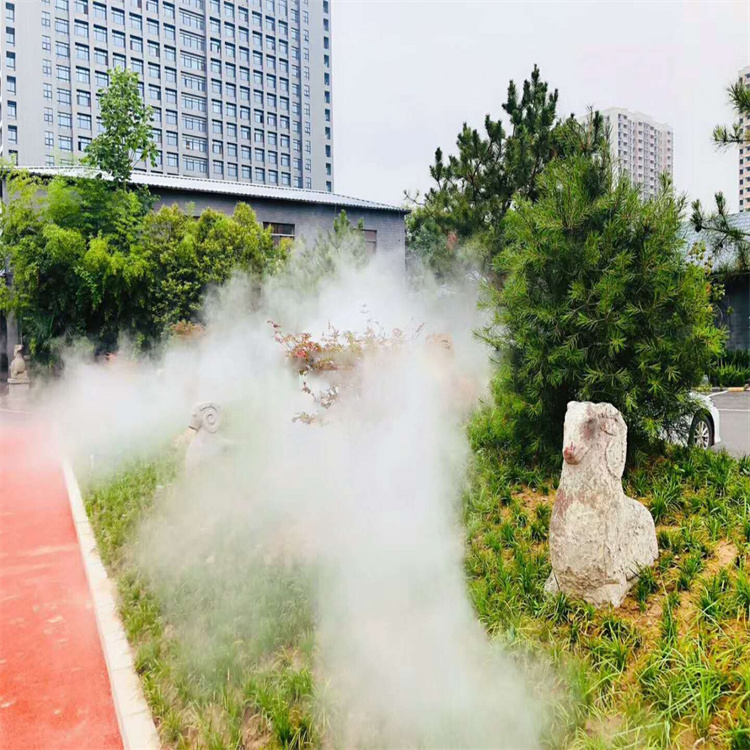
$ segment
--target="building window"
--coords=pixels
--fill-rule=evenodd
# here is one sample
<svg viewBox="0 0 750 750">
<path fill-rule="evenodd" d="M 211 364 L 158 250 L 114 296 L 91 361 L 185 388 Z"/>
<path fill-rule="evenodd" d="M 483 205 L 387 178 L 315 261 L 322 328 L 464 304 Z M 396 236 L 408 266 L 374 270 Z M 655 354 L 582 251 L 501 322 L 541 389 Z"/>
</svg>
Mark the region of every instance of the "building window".
<svg viewBox="0 0 750 750">
<path fill-rule="evenodd" d="M 55 146 L 54 133 L 51 131 L 45 131 L 45 148 L 54 148 Z"/>
<path fill-rule="evenodd" d="M 270 230 L 275 247 L 278 247 L 282 240 L 289 240 L 294 241 L 295 237 L 295 224 L 264 222 L 263 226 L 265 230 Z"/>
<path fill-rule="evenodd" d="M 361 231 L 365 241 L 365 246 L 368 254 L 373 255 L 377 249 L 377 230 L 363 229 Z M 331 182 L 326 182 L 327 190 L 331 193 Z"/>
<path fill-rule="evenodd" d="M 69 23 L 67 20 L 56 18 L 55 21 L 55 29 L 58 34 L 65 36 L 69 36 Z"/>
<path fill-rule="evenodd" d="M 18 144 L 18 133 L 17 126 L 8 126 L 7 130 L 8 138 L 8 142 L 11 144 Z"/>
<path fill-rule="evenodd" d="M 58 142 L 60 150 L 70 152 L 72 152 L 73 148 L 73 141 L 72 137 L 68 136 L 59 136 Z"/>
</svg>

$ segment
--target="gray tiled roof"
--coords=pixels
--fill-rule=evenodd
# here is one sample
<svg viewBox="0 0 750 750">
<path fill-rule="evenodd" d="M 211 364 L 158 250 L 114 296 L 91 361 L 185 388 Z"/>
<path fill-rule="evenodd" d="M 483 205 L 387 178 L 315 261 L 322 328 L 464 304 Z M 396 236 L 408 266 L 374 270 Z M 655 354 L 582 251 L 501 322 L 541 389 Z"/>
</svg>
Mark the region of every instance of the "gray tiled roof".
<svg viewBox="0 0 750 750">
<path fill-rule="evenodd" d="M 322 191 L 263 185 L 253 183 L 228 181 L 141 172 L 133 172 L 131 179 L 132 184 L 149 186 L 149 188 L 191 191 L 237 196 L 238 200 L 244 197 L 250 199 L 254 198 L 328 205 L 345 208 L 355 208 L 408 213 L 410 209 Z M 33 174 L 51 177 L 60 175 L 72 177 L 95 176 L 97 171 L 81 167 L 20 167 Z"/>
</svg>

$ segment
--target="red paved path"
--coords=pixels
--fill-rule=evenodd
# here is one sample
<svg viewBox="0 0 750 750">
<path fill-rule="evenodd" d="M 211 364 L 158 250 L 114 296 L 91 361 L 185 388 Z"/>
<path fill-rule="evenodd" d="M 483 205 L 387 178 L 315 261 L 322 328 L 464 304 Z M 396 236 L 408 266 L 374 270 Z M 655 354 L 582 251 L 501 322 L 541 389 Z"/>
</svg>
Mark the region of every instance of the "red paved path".
<svg viewBox="0 0 750 750">
<path fill-rule="evenodd" d="M 104 750 L 122 748 L 109 682 L 62 472 L 45 429 L 0 411 L 0 746 L 5 750 Z"/>
</svg>

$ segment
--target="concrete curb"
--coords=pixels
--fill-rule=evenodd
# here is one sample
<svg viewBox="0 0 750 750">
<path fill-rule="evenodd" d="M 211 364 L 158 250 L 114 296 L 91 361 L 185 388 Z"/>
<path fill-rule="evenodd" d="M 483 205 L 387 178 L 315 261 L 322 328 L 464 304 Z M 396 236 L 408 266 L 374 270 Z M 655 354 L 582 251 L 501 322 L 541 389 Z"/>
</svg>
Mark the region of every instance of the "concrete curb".
<svg viewBox="0 0 750 750">
<path fill-rule="evenodd" d="M 159 738 L 149 709 L 142 692 L 139 678 L 135 670 L 131 651 L 117 611 L 114 585 L 108 576 L 99 556 L 95 538 L 87 516 L 76 478 L 69 463 L 64 460 L 63 471 L 74 523 L 95 612 L 96 620 L 109 676 L 113 699 L 124 750 L 160 750 Z"/>
</svg>

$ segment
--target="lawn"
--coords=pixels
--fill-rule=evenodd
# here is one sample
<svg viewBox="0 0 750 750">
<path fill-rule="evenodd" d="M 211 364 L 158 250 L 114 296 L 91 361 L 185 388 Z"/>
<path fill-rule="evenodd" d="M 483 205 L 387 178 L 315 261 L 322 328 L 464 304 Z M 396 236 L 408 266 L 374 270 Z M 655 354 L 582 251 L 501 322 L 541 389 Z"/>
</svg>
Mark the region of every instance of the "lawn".
<svg viewBox="0 0 750 750">
<path fill-rule="evenodd" d="M 660 556 L 657 566 L 642 577 L 620 610 L 601 610 L 542 592 L 549 570 L 546 541 L 556 479 L 550 472 L 525 470 L 498 455 L 476 454 L 464 500 L 467 583 L 476 612 L 491 637 L 500 637 L 519 653 L 535 653 L 551 663 L 557 676 L 554 721 L 544 738 L 548 747 L 614 748 L 683 747 L 750 748 L 750 460 L 674 448 L 668 456 L 630 471 L 626 476 L 627 493 L 648 505 L 657 522 Z M 210 554 L 204 568 L 178 568 L 172 577 L 154 577 L 136 542 L 140 528 L 171 496 L 180 453 L 172 450 L 157 461 L 135 463 L 105 484 L 91 483 L 85 491 L 85 501 L 105 564 L 119 585 L 121 615 L 136 656 L 136 664 L 164 746 L 180 749 L 339 746 L 333 730 L 335 705 L 327 686 L 315 679 L 316 647 L 310 571 L 278 558 L 258 560 L 232 532 L 231 523 L 213 530 L 223 545 L 236 545 L 231 570 L 217 570 Z"/>
</svg>

